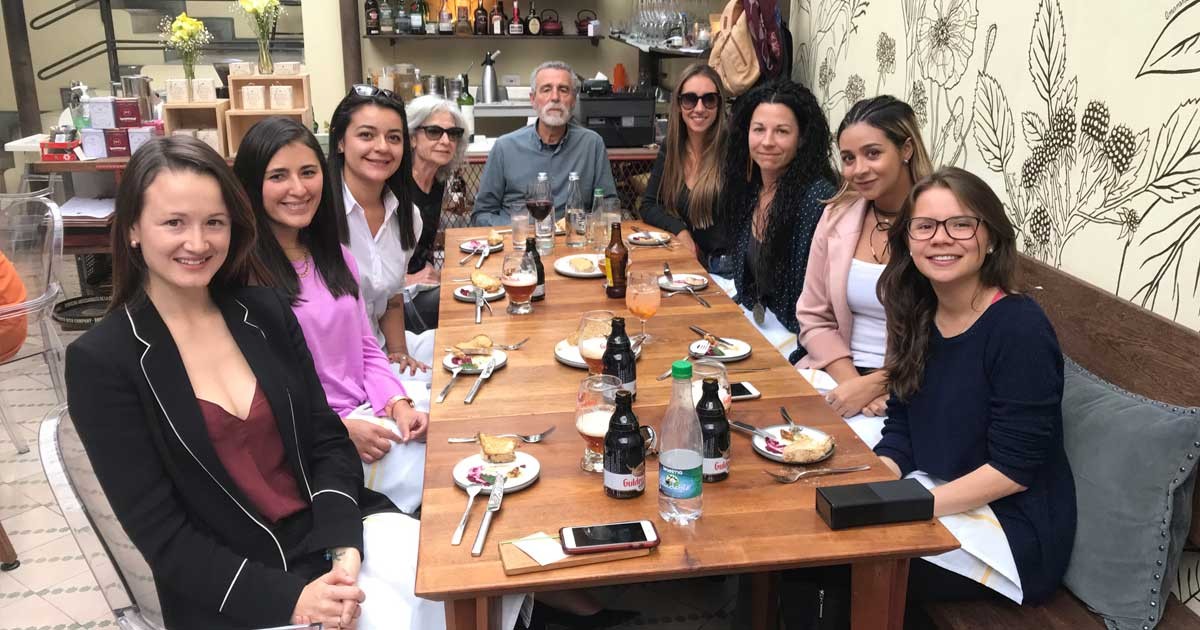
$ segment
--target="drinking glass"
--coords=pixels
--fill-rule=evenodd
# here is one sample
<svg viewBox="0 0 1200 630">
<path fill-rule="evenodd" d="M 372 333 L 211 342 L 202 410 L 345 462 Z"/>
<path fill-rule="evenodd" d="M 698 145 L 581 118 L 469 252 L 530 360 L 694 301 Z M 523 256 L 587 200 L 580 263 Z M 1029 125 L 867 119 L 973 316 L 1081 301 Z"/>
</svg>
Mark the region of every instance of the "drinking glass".
<svg viewBox="0 0 1200 630">
<path fill-rule="evenodd" d="M 568 248 L 581 248 L 586 246 L 588 241 L 586 219 L 586 212 L 581 208 L 568 208 L 565 213 L 566 232 L 565 243 Z"/>
<path fill-rule="evenodd" d="M 577 344 L 582 358 L 587 365 L 590 374 L 601 374 L 603 370 L 603 356 L 606 348 L 607 338 L 611 331 L 611 323 L 614 316 L 614 312 L 607 310 L 594 310 L 583 313 L 580 318 L 577 336 Z"/>
<path fill-rule="evenodd" d="M 530 227 L 531 216 L 524 200 L 517 202 L 510 202 L 509 207 L 512 224 L 512 242 L 514 251 L 524 251 L 525 247 L 526 239 L 531 233 Z"/>
<path fill-rule="evenodd" d="M 659 276 L 657 272 L 640 270 L 629 272 L 627 279 L 626 304 L 629 311 L 641 320 L 641 343 L 645 345 L 651 343 L 653 339 L 646 331 L 646 321 L 656 313 L 661 301 L 661 292 L 658 283 Z"/>
<path fill-rule="evenodd" d="M 585 449 L 580 464 L 581 469 L 588 472 L 603 473 L 604 440 L 610 420 L 615 410 L 615 396 L 622 384 L 618 377 L 610 375 L 590 375 L 581 382 L 578 393 L 576 411 L 576 428 L 585 442 Z"/>
<path fill-rule="evenodd" d="M 512 252 L 505 255 L 503 260 L 500 280 L 508 296 L 509 304 L 506 312 L 513 315 L 527 315 L 533 312 L 531 301 L 531 296 L 537 284 L 537 275 L 536 266 L 530 253 L 526 252 Z"/>
<path fill-rule="evenodd" d="M 555 227 L 553 201 L 549 180 L 539 177 L 526 187 L 525 204 L 535 224 L 534 233 L 539 254 L 546 255 L 553 251 Z"/>
<path fill-rule="evenodd" d="M 715 378 L 718 382 L 718 395 L 728 415 L 732 404 L 732 395 L 726 366 L 720 362 L 709 359 L 701 359 L 693 362 L 693 377 L 692 384 L 693 403 L 698 404 L 702 395 L 702 383 L 705 378 Z"/>
</svg>

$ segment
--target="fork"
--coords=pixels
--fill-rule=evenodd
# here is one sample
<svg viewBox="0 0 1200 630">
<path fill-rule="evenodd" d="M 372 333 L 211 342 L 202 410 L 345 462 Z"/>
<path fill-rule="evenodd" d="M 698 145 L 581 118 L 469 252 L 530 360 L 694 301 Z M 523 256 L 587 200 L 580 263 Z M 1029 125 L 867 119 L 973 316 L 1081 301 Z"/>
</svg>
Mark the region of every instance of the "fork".
<svg viewBox="0 0 1200 630">
<path fill-rule="evenodd" d="M 469 259 L 476 255 L 481 253 L 482 250 L 486 249 L 486 247 L 481 248 L 477 248 L 461 259 L 458 264 L 461 266 L 466 264 Z"/>
<path fill-rule="evenodd" d="M 531 339 L 528 337 L 524 339 L 513 344 L 497 344 L 493 346 L 493 347 L 508 351 L 517 350 L 527 343 Z"/>
<path fill-rule="evenodd" d="M 493 437 L 506 437 L 517 438 L 521 440 L 525 443 L 536 443 L 540 442 L 556 430 L 556 426 L 552 426 L 547 429 L 539 433 L 527 435 L 511 433 L 507 434 L 498 434 Z M 448 443 L 474 443 L 478 441 L 478 437 L 475 436 L 467 438 L 458 438 L 454 437 L 448 438 Z"/>
<path fill-rule="evenodd" d="M 672 370 L 670 367 L 666 371 L 656 377 L 656 381 L 661 381 L 665 380 L 671 376 Z M 691 355 L 689 354 L 679 360 L 689 361 L 692 359 Z"/>
<path fill-rule="evenodd" d="M 677 294 L 685 294 L 697 300 L 703 306 L 711 308 L 711 304 L 689 287 L 685 290 L 666 291 L 664 292 L 667 297 L 671 297 Z"/>
<path fill-rule="evenodd" d="M 789 469 L 783 472 L 774 472 L 767 470 L 762 471 L 782 483 L 789 484 L 805 478 L 870 470 L 870 465 L 862 465 L 860 466 L 840 468 L 826 468 L 805 470 Z"/>
</svg>

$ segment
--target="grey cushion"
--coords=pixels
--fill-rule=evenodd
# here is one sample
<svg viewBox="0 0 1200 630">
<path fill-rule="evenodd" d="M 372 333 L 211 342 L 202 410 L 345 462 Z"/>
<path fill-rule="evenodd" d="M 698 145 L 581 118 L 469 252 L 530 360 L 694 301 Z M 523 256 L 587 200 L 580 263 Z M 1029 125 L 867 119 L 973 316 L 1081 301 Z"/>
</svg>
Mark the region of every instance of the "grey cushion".
<svg viewBox="0 0 1200 630">
<path fill-rule="evenodd" d="M 1155 626 L 1163 608 L 1190 524 L 1195 467 L 1200 450 L 1200 408 L 1173 407 L 1121 390 L 1067 359 L 1063 400 L 1064 443 L 1076 484 L 1078 523 L 1073 552 L 1064 580 L 1068 589 L 1104 618 L 1108 628 L 1138 630 Z"/>
</svg>

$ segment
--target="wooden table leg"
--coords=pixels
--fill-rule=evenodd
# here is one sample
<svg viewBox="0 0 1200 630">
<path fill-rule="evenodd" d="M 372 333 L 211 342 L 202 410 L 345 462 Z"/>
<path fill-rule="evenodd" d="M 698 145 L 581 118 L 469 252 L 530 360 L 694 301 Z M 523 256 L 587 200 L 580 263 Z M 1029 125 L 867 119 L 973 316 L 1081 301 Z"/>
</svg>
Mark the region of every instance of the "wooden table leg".
<svg viewBox="0 0 1200 630">
<path fill-rule="evenodd" d="M 778 626 L 778 615 L 779 601 L 778 592 L 780 576 L 778 572 L 750 573 L 750 621 L 752 630 L 775 630 Z"/>
<path fill-rule="evenodd" d="M 852 565 L 851 610 L 851 630 L 903 630 L 909 560 L 894 560 L 857 562 Z"/>
<path fill-rule="evenodd" d="M 16 569 L 20 564 L 13 546 L 9 538 L 2 525 L 0 525 L 0 570 L 9 571 Z"/>
<path fill-rule="evenodd" d="M 489 598 L 484 597 L 454 600 L 445 602 L 446 614 L 446 624 L 447 630 L 490 630 Z"/>
</svg>

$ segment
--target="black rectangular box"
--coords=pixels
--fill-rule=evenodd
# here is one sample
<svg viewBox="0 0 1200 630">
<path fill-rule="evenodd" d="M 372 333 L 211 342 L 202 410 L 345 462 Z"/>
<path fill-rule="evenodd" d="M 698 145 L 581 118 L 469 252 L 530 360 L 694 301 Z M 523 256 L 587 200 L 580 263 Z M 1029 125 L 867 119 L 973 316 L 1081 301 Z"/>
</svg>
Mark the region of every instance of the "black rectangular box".
<svg viewBox="0 0 1200 630">
<path fill-rule="evenodd" d="M 830 528 L 836 530 L 859 526 L 925 520 L 932 520 L 934 505 L 933 495 L 914 479 L 898 480 L 823 487 L 818 487 L 816 494 L 816 510 Z"/>
<path fill-rule="evenodd" d="M 579 100 L 579 118 L 583 126 L 597 132 L 603 138 L 606 148 L 638 147 L 654 143 L 655 100 L 651 94 L 640 94 L 622 93 L 598 96 L 582 95 Z"/>
</svg>

